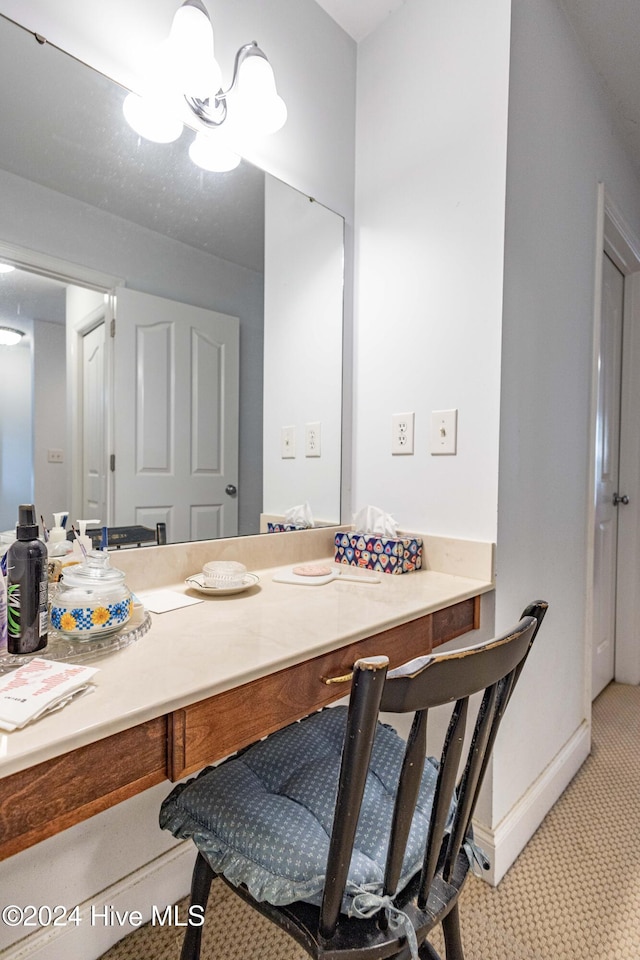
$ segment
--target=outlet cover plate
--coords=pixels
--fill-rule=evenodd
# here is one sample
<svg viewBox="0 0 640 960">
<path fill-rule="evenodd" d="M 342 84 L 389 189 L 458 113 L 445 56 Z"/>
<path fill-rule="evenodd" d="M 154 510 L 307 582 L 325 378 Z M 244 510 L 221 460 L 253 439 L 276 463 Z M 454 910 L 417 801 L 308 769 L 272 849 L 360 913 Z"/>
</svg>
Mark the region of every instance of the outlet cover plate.
<svg viewBox="0 0 640 960">
<path fill-rule="evenodd" d="M 414 452 L 414 430 L 415 414 L 412 412 L 409 413 L 399 414 L 392 415 L 392 428 L 391 451 L 392 455 L 412 455 Z"/>
<path fill-rule="evenodd" d="M 305 425 L 305 457 L 317 458 L 321 456 L 321 422 L 310 422 Z"/>
</svg>

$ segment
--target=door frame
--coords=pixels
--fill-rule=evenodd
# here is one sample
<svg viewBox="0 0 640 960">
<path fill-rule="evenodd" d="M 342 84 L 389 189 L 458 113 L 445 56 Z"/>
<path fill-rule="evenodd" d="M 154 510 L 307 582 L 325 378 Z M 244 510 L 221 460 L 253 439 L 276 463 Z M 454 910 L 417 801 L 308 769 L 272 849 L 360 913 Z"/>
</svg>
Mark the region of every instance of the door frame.
<svg viewBox="0 0 640 960">
<path fill-rule="evenodd" d="M 112 449 L 113 349 L 110 331 L 113 314 L 111 294 L 104 293 L 104 303 L 74 322 L 67 319 L 67 379 L 68 431 L 72 439 L 71 449 L 75 452 L 69 474 L 71 485 L 70 506 L 71 518 L 80 517 L 84 476 L 83 464 L 84 454 L 82 391 L 83 372 L 82 365 L 82 341 L 84 336 L 102 323 L 105 327 L 104 368 L 105 395 L 104 400 L 104 431 L 105 447 L 103 455 L 106 480 L 105 499 L 107 514 L 100 518 L 102 524 L 111 525 L 113 513 L 113 483 L 109 466 L 109 453 Z"/>
<path fill-rule="evenodd" d="M 113 291 L 116 287 L 126 285 L 122 278 L 15 244 L 0 240 L 0 259 L 10 263 L 20 269 L 61 281 L 73 286 L 83 287 L 103 293 L 107 299 L 111 317 L 113 313 Z M 68 451 L 73 451 L 76 440 L 77 419 L 74 415 L 74 403 L 69 390 L 67 390 L 67 435 L 66 446 Z M 74 518 L 74 497 L 78 488 L 77 471 L 73 462 L 69 470 L 68 492 L 70 516 Z M 70 359 L 69 352 L 69 332 L 67 327 L 67 366 L 78 363 L 75 351 Z M 109 510 L 113 510 L 112 498 L 114 494 L 108 493 Z M 111 430 L 110 411 L 108 415 L 107 430 Z M 112 449 L 111 435 L 109 437 L 109 449 Z M 109 384 L 108 389 L 112 392 L 113 386 Z M 108 485 L 112 481 L 108 475 Z"/>
<path fill-rule="evenodd" d="M 601 181 L 598 185 L 594 298 L 593 347 L 590 417 L 587 542 L 586 637 L 584 680 L 585 716 L 590 717 L 592 696 L 591 665 L 594 625 L 595 525 L 595 471 L 598 368 L 602 317 L 603 256 L 605 252 L 625 276 L 620 423 L 619 490 L 630 494 L 630 503 L 624 507 L 625 523 L 618 527 L 614 679 L 621 683 L 640 684 L 640 645 L 636 639 L 640 620 L 640 592 L 637 587 L 640 570 L 640 434 L 634 426 L 640 406 L 640 378 L 633 379 L 632 372 L 640 367 L 640 242 L 628 225 Z"/>
</svg>

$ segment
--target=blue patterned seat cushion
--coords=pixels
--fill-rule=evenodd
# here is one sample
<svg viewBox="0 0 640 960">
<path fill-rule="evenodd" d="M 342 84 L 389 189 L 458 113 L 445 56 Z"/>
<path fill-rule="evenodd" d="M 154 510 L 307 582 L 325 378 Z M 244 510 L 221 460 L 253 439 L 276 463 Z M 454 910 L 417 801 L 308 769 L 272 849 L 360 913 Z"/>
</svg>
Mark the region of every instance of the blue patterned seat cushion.
<svg viewBox="0 0 640 960">
<path fill-rule="evenodd" d="M 246 885 L 253 897 L 279 906 L 299 900 L 317 904 L 321 902 L 336 796 L 346 718 L 346 706 L 323 710 L 268 737 L 238 757 L 202 772 L 194 780 L 178 785 L 161 805 L 160 826 L 182 839 L 191 838 L 217 874 L 222 874 L 233 883 Z M 405 743 L 391 727 L 378 724 L 342 911 L 348 912 L 351 898 L 361 891 L 381 894 L 389 830 Z M 399 889 L 420 869 L 437 773 L 434 760 L 427 760 L 407 849 Z"/>
</svg>

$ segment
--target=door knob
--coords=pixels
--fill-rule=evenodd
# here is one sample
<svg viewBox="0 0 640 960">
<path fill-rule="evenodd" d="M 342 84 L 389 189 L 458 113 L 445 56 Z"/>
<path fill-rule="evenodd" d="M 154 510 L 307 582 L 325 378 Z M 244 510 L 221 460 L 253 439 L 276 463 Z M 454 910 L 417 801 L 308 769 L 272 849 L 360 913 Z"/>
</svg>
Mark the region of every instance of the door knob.
<svg viewBox="0 0 640 960">
<path fill-rule="evenodd" d="M 619 495 L 617 492 L 613 494 L 612 500 L 613 504 L 617 506 L 620 502 L 626 505 L 629 503 L 629 497 L 626 495 Z"/>
<path fill-rule="evenodd" d="M 234 496 L 237 494 L 237 490 L 236 486 L 232 484 L 228 484 L 225 489 L 226 494 L 230 496 Z"/>
</svg>

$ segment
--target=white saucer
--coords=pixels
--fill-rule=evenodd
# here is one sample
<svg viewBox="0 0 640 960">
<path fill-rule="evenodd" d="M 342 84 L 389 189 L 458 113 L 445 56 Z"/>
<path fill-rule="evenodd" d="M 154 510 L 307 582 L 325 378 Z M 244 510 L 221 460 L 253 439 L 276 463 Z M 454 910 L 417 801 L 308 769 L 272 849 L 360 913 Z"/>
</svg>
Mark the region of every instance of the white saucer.
<svg viewBox="0 0 640 960">
<path fill-rule="evenodd" d="M 230 587 L 212 587 L 206 585 L 203 574 L 195 575 L 187 578 L 185 582 L 189 587 L 203 594 L 210 595 L 226 595 L 233 594 L 245 591 L 259 583 L 259 578 L 256 574 L 246 573 L 242 583 L 238 585 Z"/>
</svg>

